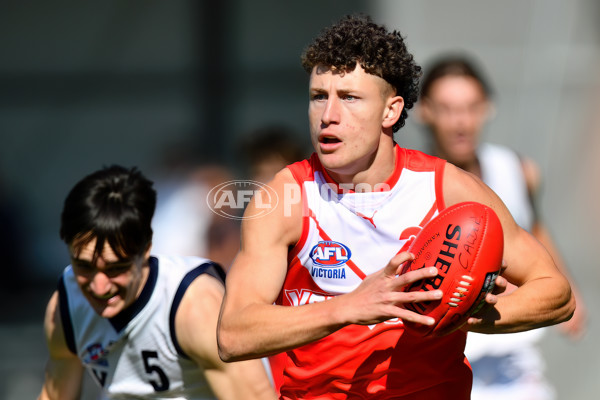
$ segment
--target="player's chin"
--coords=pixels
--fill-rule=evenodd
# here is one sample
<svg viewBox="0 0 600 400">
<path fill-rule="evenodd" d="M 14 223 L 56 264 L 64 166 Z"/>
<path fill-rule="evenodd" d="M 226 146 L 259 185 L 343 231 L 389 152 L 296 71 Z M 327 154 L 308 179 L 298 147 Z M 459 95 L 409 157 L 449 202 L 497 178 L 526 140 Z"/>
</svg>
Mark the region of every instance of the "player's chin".
<svg viewBox="0 0 600 400">
<path fill-rule="evenodd" d="M 124 307 L 120 305 L 118 306 L 107 306 L 102 309 L 97 309 L 98 314 L 104 318 L 112 318 L 118 315 L 124 308 Z"/>
<path fill-rule="evenodd" d="M 124 306 L 124 302 L 120 296 L 116 295 L 108 299 L 101 299 L 94 297 L 87 297 L 90 304 L 97 314 L 104 318 L 111 318 L 117 315 L 123 310 Z"/>
</svg>

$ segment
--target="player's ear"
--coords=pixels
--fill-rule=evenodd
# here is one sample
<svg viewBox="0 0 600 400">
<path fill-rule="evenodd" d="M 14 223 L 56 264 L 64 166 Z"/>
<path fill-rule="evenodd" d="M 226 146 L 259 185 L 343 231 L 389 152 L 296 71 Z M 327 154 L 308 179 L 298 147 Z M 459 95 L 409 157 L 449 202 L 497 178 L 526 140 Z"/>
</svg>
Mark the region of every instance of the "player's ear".
<svg viewBox="0 0 600 400">
<path fill-rule="evenodd" d="M 386 107 L 384 117 L 382 124 L 384 128 L 391 128 L 399 119 L 402 111 L 404 107 L 404 99 L 400 96 L 394 96 L 389 98 Z"/>
</svg>

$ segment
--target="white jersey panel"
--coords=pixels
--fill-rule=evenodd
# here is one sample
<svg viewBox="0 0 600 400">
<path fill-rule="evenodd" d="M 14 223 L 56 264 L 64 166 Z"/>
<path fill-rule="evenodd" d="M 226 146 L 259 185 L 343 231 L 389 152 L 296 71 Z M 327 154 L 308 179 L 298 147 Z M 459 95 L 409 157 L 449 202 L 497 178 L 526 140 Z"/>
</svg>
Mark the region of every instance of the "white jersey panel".
<svg viewBox="0 0 600 400">
<path fill-rule="evenodd" d="M 202 265 L 210 261 L 197 257 L 171 257 L 160 256 L 151 258 L 151 271 L 149 279 L 139 299 L 131 307 L 142 307 L 130 320 L 115 323 L 115 319 L 102 318 L 91 308 L 78 287 L 70 265 L 63 274 L 63 278 L 76 351 L 82 362 L 101 386 L 109 398 L 118 399 L 137 397 L 148 399 L 211 399 L 215 398 L 204 376 L 203 370 L 190 360 L 178 354 L 171 335 L 170 325 L 172 306 L 179 288 L 186 275 Z"/>
<path fill-rule="evenodd" d="M 407 169 L 403 169 L 398 182 L 389 190 L 385 191 L 360 193 L 354 192 L 339 193 L 327 184 L 322 174 L 316 170 L 313 181 L 303 182 L 309 208 L 314 216 L 311 220 L 306 243 L 298 254 L 298 259 L 309 271 L 315 283 L 326 292 L 335 295 L 351 291 L 361 283 L 362 277 L 356 274 L 355 270 L 344 262 L 344 256 L 365 275 L 369 275 L 385 267 L 391 258 L 398 253 L 407 240 L 399 238 L 407 227 L 418 227 L 436 204 L 435 175 L 433 171 L 418 172 Z M 337 257 L 341 264 L 337 266 L 323 265 L 322 258 Z M 329 248 L 326 242 L 329 237 L 334 243 Z M 345 255 L 345 249 L 350 253 Z M 410 209 L 411 213 L 404 212 Z"/>
</svg>

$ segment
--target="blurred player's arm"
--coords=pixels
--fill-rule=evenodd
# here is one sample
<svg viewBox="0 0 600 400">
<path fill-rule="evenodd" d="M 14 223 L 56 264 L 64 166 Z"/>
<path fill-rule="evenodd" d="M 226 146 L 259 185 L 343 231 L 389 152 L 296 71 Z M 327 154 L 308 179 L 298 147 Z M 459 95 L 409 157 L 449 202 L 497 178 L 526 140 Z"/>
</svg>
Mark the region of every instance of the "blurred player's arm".
<svg viewBox="0 0 600 400">
<path fill-rule="evenodd" d="M 277 398 L 261 360 L 252 360 L 233 363 L 225 363 L 219 357 L 217 349 L 216 330 L 219 313 L 224 291 L 223 285 L 210 275 L 204 274 L 195 280 L 186 291 L 176 315 L 176 333 L 178 342 L 186 354 L 199 365 L 204 368 L 206 377 L 215 395 L 221 400 L 237 400 L 245 399 L 268 400 Z"/>
<path fill-rule="evenodd" d="M 52 296 L 47 306 L 44 323 L 44 327 L 49 353 L 49 357 L 45 371 L 45 380 L 40 393 L 38 400 L 74 400 L 79 399 L 82 379 L 84 369 L 79 358 L 68 349 L 64 335 L 58 304 L 58 294 L 56 291 Z"/>
<path fill-rule="evenodd" d="M 444 195 L 447 206 L 463 201 L 476 201 L 492 207 L 500 219 L 504 233 L 504 260 L 506 267 L 502 276 L 519 288 L 509 294 L 497 296 L 488 294 L 488 301 L 494 306 L 486 308 L 474 318 L 469 319 L 467 327 L 469 330 L 486 333 L 506 333 L 527 330 L 555 324 L 568 320 L 574 312 L 575 303 L 568 280 L 559 270 L 551 256 L 538 240 L 517 225 L 506 207 L 496 194 L 476 177 L 450 164 L 446 164 L 444 180 Z"/>
</svg>

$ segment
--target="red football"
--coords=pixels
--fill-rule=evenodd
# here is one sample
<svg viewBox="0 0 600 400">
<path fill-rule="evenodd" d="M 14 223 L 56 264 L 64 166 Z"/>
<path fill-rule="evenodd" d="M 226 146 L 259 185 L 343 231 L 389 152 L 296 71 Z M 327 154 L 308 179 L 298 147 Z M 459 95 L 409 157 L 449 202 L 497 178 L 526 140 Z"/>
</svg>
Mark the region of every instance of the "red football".
<svg viewBox="0 0 600 400">
<path fill-rule="evenodd" d="M 404 291 L 426 291 L 440 289 L 444 294 L 442 300 L 414 303 L 405 303 L 404 307 L 420 314 L 433 317 L 436 321 L 434 325 L 430 326 L 404 321 L 405 328 L 414 334 L 422 336 L 443 336 L 461 327 L 473 313 L 477 312 L 483 305 L 486 294 L 492 291 L 495 280 L 500 271 L 503 255 L 503 231 L 500 221 L 492 209 L 482 204 L 474 202 L 462 202 L 442 210 L 438 216 L 428 222 L 414 239 L 409 248 L 416 258 L 405 264 L 402 273 L 426 267 L 434 266 L 438 268 L 438 275 L 432 278 L 418 281 L 404 288 Z"/>
</svg>

